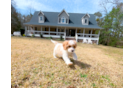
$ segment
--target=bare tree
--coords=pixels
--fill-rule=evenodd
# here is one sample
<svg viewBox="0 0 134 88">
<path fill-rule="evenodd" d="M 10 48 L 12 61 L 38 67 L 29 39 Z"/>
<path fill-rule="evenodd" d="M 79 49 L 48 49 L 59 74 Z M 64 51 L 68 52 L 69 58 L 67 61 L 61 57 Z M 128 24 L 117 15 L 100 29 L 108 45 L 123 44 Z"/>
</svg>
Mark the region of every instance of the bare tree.
<svg viewBox="0 0 134 88">
<path fill-rule="evenodd" d="M 117 5 L 122 1 L 120 0 L 106 0 L 107 3 L 111 3 Z"/>
<path fill-rule="evenodd" d="M 33 14 L 35 10 L 34 8 L 34 4 L 33 6 L 34 2 L 30 2 L 32 3 L 26 8 L 28 8 L 28 12 L 31 14 Z"/>
<path fill-rule="evenodd" d="M 101 0 L 99 4 L 100 7 L 102 7 L 103 11 L 101 11 L 105 13 L 105 15 L 109 13 L 108 12 L 109 8 L 113 7 L 114 5 L 115 7 L 119 6 L 119 5 L 121 2 L 121 0 Z M 108 7 L 109 4 L 111 6 Z"/>
<path fill-rule="evenodd" d="M 11 0 L 11 4 L 14 8 L 16 5 L 16 4 L 14 0 Z"/>
</svg>

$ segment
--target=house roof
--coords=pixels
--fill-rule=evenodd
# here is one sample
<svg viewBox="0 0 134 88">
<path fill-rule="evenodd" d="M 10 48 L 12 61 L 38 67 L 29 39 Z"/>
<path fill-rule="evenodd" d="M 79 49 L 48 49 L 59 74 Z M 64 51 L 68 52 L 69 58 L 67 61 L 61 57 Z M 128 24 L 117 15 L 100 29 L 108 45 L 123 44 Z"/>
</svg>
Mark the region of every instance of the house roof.
<svg viewBox="0 0 134 88">
<path fill-rule="evenodd" d="M 41 13 L 43 15 L 45 14 L 41 11 L 39 11 L 38 15 Z"/>
<path fill-rule="evenodd" d="M 63 9 L 59 14 L 58 16 L 60 16 L 60 14 L 64 12 L 69 16 L 69 14 Z"/>
<path fill-rule="evenodd" d="M 42 11 L 45 17 L 45 22 L 43 23 L 39 23 L 38 20 L 38 13 L 41 11 L 36 11 L 32 17 L 30 21 L 31 22 L 24 23 L 24 25 L 39 25 L 44 26 L 42 25 L 47 26 L 57 26 L 66 27 L 70 27 L 85 28 L 89 28 L 98 29 L 102 29 L 102 28 L 98 26 L 96 20 L 95 19 L 95 15 L 91 14 L 89 14 L 90 16 L 89 21 L 89 25 L 82 25 L 82 21 L 81 18 L 86 15 L 83 13 L 68 13 L 69 15 L 69 24 L 59 24 L 58 21 L 58 14 L 59 16 L 60 12 L 46 12 Z"/>
<path fill-rule="evenodd" d="M 83 19 L 86 15 L 90 18 L 89 14 L 88 13 L 86 14 L 82 17 Z"/>
</svg>

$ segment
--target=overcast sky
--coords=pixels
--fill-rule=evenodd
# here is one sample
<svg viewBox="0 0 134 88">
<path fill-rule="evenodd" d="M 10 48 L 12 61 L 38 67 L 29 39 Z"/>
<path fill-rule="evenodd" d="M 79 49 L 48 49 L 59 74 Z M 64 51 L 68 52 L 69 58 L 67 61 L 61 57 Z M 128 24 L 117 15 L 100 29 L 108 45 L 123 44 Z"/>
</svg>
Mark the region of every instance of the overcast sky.
<svg viewBox="0 0 134 88">
<path fill-rule="evenodd" d="M 35 11 L 41 11 L 39 10 L 44 11 L 55 12 L 59 12 L 63 10 L 64 8 L 67 12 L 76 13 L 86 13 L 93 14 L 98 11 L 102 11 L 102 8 L 100 8 L 99 3 L 99 2 L 103 0 L 14 0 L 16 4 L 17 11 L 21 13 L 21 14 L 25 14 L 26 15 L 30 13 L 30 7 L 31 9 L 32 14 Z M 109 4 L 109 10 L 111 9 L 110 6 L 111 7 Z"/>
</svg>

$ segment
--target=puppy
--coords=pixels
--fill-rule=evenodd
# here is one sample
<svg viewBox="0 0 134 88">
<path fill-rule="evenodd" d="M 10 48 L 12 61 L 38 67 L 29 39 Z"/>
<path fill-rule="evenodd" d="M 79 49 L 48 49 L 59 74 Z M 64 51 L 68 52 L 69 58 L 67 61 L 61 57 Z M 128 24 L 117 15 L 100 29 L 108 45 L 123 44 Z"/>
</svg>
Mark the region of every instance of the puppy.
<svg viewBox="0 0 134 88">
<path fill-rule="evenodd" d="M 51 40 L 55 45 L 55 46 L 53 54 L 54 58 L 61 58 L 61 56 L 67 65 L 71 65 L 74 64 L 70 61 L 69 56 L 72 56 L 74 60 L 77 60 L 77 57 L 75 53 L 75 49 L 77 45 L 76 41 L 72 40 L 64 41 L 63 43 L 59 43 L 55 41 Z"/>
</svg>

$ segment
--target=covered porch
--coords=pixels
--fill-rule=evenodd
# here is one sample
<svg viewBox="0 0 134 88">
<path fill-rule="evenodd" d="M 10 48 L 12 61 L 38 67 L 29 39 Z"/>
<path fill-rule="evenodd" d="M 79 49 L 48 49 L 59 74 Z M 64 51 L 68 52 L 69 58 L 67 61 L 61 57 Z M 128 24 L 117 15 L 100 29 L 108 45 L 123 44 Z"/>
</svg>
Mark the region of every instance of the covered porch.
<svg viewBox="0 0 134 88">
<path fill-rule="evenodd" d="M 67 27 L 62 27 L 50 26 L 46 26 L 30 25 L 25 25 L 25 34 L 26 36 L 30 36 L 34 35 L 36 37 L 40 37 L 41 34 L 43 38 L 44 37 L 49 37 L 56 38 L 60 38 L 61 34 L 64 39 L 65 40 L 74 39 L 78 42 L 84 41 L 83 40 L 84 38 L 88 38 L 86 39 L 90 38 L 91 40 L 97 44 L 98 44 L 99 39 L 100 29 L 83 28 L 79 28 Z"/>
</svg>

